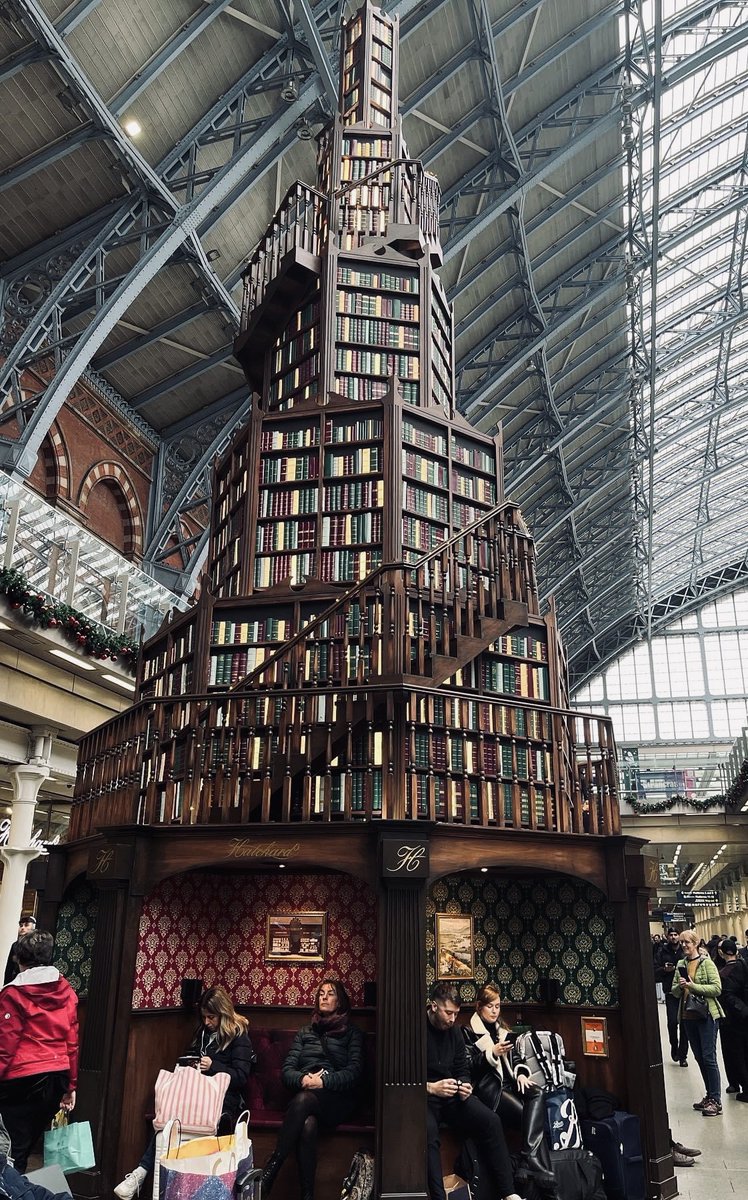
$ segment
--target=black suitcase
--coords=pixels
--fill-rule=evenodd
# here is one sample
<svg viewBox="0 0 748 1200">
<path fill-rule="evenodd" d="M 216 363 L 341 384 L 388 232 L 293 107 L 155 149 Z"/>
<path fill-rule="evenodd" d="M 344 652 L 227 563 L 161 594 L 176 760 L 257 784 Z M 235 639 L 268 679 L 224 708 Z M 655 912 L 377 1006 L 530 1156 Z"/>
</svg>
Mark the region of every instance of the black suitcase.
<svg viewBox="0 0 748 1200">
<path fill-rule="evenodd" d="M 556 1180 L 558 1200 L 605 1200 L 605 1192 L 603 1188 L 601 1164 L 596 1156 L 587 1148 L 566 1150 L 554 1150 L 550 1152 L 551 1164 Z"/>
<path fill-rule="evenodd" d="M 645 1200 L 646 1182 L 639 1118 L 633 1114 L 617 1111 L 610 1117 L 599 1120 L 583 1120 L 581 1124 L 585 1147 L 592 1151 L 601 1161 L 603 1174 L 603 1185 L 608 1200 Z"/>
</svg>

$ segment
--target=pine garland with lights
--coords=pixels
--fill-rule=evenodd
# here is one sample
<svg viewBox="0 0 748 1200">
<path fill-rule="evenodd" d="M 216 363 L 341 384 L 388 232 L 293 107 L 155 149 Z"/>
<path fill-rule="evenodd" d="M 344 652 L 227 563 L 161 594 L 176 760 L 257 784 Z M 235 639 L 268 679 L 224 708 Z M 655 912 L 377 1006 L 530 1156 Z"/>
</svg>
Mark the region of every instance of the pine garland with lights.
<svg viewBox="0 0 748 1200">
<path fill-rule="evenodd" d="M 733 810 L 745 798 L 748 791 L 748 761 L 744 761 L 734 782 L 726 792 L 700 800 L 676 794 L 660 802 L 650 803 L 641 802 L 631 795 L 625 795 L 624 799 L 637 815 L 658 814 L 668 812 L 677 805 L 682 805 L 702 814 L 713 808 L 720 807 Z"/>
<path fill-rule="evenodd" d="M 4 593 L 11 609 L 21 610 L 35 623 L 44 628 L 57 629 L 75 645 L 79 652 L 88 654 L 101 660 L 110 659 L 121 663 L 134 673 L 139 648 L 125 635 L 112 634 L 102 626 L 71 606 L 55 601 L 32 587 L 22 572 L 16 568 L 5 568 L 0 570 L 0 593 Z"/>
</svg>

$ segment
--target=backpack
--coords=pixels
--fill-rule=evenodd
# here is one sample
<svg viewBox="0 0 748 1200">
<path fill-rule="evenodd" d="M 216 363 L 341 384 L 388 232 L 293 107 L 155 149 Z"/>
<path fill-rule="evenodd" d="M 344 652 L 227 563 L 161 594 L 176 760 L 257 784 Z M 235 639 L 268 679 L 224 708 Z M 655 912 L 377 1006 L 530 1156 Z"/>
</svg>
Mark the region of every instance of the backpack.
<svg viewBox="0 0 748 1200">
<path fill-rule="evenodd" d="M 374 1159 L 371 1154 L 360 1149 L 354 1154 L 350 1168 L 343 1182 L 341 1192 L 341 1200 L 373 1200 L 374 1192 Z"/>
</svg>

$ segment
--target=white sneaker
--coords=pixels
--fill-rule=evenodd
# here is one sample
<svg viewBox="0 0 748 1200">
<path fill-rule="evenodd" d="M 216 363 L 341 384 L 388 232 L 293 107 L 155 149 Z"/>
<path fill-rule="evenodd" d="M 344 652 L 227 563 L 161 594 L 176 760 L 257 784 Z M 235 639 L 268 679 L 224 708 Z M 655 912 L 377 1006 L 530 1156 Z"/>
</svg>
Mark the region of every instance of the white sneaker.
<svg viewBox="0 0 748 1200">
<path fill-rule="evenodd" d="M 147 1171 L 142 1167 L 138 1166 L 135 1170 L 127 1174 L 122 1182 L 114 1188 L 114 1194 L 121 1200 L 133 1200 L 133 1198 L 138 1196 L 141 1186 L 147 1177 Z"/>
</svg>

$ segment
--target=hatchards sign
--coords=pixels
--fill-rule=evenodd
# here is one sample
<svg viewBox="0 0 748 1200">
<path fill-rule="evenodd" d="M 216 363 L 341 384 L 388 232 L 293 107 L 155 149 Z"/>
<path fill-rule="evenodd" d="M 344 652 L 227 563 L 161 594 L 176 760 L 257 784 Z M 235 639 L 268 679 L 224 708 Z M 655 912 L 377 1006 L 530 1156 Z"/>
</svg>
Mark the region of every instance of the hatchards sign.
<svg viewBox="0 0 748 1200">
<path fill-rule="evenodd" d="M 404 839 L 384 838 L 382 844 L 382 875 L 388 878 L 404 880 L 426 878 L 429 873 L 429 847 L 425 841 L 416 841 L 412 839 Z"/>
</svg>

